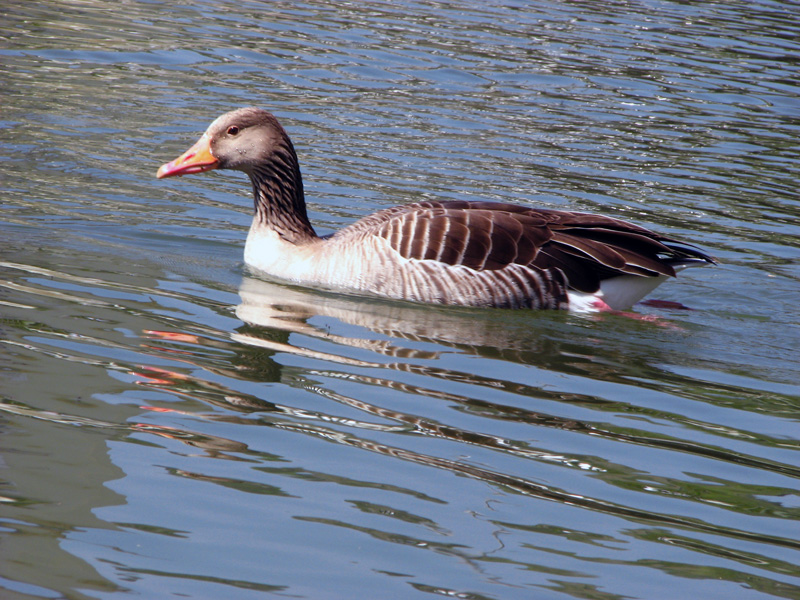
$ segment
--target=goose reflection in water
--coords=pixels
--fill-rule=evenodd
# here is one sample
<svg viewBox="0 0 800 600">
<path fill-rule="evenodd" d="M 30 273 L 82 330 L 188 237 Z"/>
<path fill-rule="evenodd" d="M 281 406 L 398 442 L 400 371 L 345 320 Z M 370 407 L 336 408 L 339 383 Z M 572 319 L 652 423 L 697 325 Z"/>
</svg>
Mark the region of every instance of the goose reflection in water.
<svg viewBox="0 0 800 600">
<path fill-rule="evenodd" d="M 667 341 L 680 342 L 682 329 L 658 317 L 630 320 L 625 313 L 577 316 L 555 311 L 510 311 L 489 308 L 443 307 L 315 290 L 246 276 L 239 287 L 240 302 L 235 311 L 238 318 L 246 324 L 232 336 L 238 342 L 267 349 L 323 358 L 334 363 L 386 367 L 402 370 L 419 370 L 431 375 L 442 369 L 436 365 L 386 364 L 383 357 L 434 361 L 444 353 L 454 351 L 485 358 L 530 365 L 550 370 L 603 379 L 617 379 L 618 364 L 628 364 L 630 327 L 654 330 L 657 336 L 662 329 Z M 291 332 L 333 344 L 328 351 L 300 348 L 287 342 Z M 649 356 L 637 355 L 635 363 L 648 363 L 644 358 L 663 358 L 665 344 L 639 349 Z M 472 382 L 491 381 L 482 375 L 448 372 L 445 378 Z M 597 338 L 596 323 L 603 321 L 602 341 Z M 509 382 L 492 382 L 491 387 L 508 387 Z M 375 354 L 355 353 L 347 348 L 365 350 Z"/>
<path fill-rule="evenodd" d="M 480 308 L 442 307 L 376 298 L 352 297 L 336 292 L 315 291 L 254 278 L 245 277 L 239 289 L 241 302 L 236 309 L 236 316 L 248 325 L 322 338 L 346 347 L 366 349 L 386 357 L 435 359 L 445 349 L 458 349 L 483 356 L 500 358 L 510 354 L 509 358 L 520 359 L 519 353 L 524 351 L 539 355 L 549 344 L 549 338 L 537 336 L 536 329 L 542 326 L 563 326 L 570 318 L 561 313 L 536 313 L 534 319 L 530 313 Z M 337 322 L 346 333 L 334 333 L 331 327 L 312 324 L 322 319 Z M 269 342 L 245 337 L 242 332 L 234 337 L 241 342 L 269 346 Z M 335 362 L 347 362 L 354 360 L 365 366 L 372 363 L 337 355 L 328 357 Z M 414 347 L 398 345 L 399 340 L 418 342 Z M 293 347 L 291 351 L 296 354 L 298 349 Z"/>
</svg>

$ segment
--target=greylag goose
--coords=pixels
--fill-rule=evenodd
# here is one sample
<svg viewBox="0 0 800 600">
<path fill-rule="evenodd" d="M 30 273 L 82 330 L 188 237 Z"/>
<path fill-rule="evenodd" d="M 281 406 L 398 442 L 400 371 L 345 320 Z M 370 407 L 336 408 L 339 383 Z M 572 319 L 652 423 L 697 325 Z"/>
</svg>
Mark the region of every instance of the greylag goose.
<svg viewBox="0 0 800 600">
<path fill-rule="evenodd" d="M 287 133 L 272 114 L 256 107 L 238 109 L 218 117 L 189 151 L 158 169 L 157 178 L 199 173 L 215 169 L 231 169 L 245 172 L 253 183 L 255 214 L 245 245 L 244 262 L 257 273 L 306 285 L 413 301 L 452 305 L 539 309 L 618 310 L 627 309 L 683 267 L 716 263 L 712 257 L 691 246 L 615 218 L 570 211 L 531 208 L 512 204 L 474 201 L 427 201 L 385 209 L 360 220 L 331 235 L 319 237 L 308 219 L 297 155 Z"/>
</svg>

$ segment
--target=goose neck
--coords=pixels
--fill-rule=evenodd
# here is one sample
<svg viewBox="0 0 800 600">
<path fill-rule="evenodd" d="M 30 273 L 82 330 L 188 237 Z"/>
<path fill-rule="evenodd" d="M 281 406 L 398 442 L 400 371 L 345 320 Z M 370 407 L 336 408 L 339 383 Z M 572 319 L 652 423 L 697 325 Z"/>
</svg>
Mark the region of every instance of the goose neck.
<svg viewBox="0 0 800 600">
<path fill-rule="evenodd" d="M 298 244 L 318 238 L 308 218 L 301 175 L 295 159 L 288 164 L 275 163 L 253 169 L 249 174 L 253 186 L 255 215 L 254 220 L 261 226 L 273 230 L 282 238 L 288 242 Z"/>
</svg>

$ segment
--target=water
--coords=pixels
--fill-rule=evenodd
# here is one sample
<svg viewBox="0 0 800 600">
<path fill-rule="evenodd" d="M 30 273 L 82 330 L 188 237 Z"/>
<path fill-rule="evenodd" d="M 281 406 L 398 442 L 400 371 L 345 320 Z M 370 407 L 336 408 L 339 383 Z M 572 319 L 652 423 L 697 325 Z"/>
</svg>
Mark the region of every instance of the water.
<svg viewBox="0 0 800 600">
<path fill-rule="evenodd" d="M 2 193 L 0 273 L 0 595 L 4 598 L 425 598 L 800 598 L 798 319 L 800 86 L 797 6 L 778 2 L 681 3 L 221 2 L 184 5 L 130 2 L 5 3 L 2 9 Z M 642 319 L 436 308 L 351 298 L 254 280 L 241 267 L 242 250 L 251 209 L 247 182 L 238 174 L 216 173 L 158 182 L 154 170 L 184 150 L 219 113 L 253 103 L 273 110 L 291 133 L 300 155 L 312 219 L 323 234 L 383 207 L 424 199 L 490 199 L 611 214 L 702 245 L 723 264 L 686 273 L 655 294 L 692 310 L 637 306 Z"/>
</svg>

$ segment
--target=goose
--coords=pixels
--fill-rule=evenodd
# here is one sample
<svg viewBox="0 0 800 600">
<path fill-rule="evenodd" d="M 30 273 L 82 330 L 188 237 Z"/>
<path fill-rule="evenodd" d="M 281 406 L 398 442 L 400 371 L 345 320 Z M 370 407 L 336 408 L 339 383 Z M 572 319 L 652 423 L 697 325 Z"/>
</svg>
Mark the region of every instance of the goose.
<svg viewBox="0 0 800 600">
<path fill-rule="evenodd" d="M 684 267 L 713 264 L 718 261 L 693 246 L 625 221 L 601 215 L 484 201 L 424 201 L 381 210 L 327 236 L 318 236 L 309 221 L 297 155 L 289 136 L 273 114 L 254 106 L 228 112 L 214 120 L 197 142 L 182 155 L 158 168 L 157 179 L 223 169 L 243 171 L 251 180 L 254 196 L 254 216 L 245 244 L 244 263 L 257 274 L 302 285 L 410 301 L 448 305 L 526 309 L 556 309 L 576 311 L 626 310 Z"/>
</svg>

